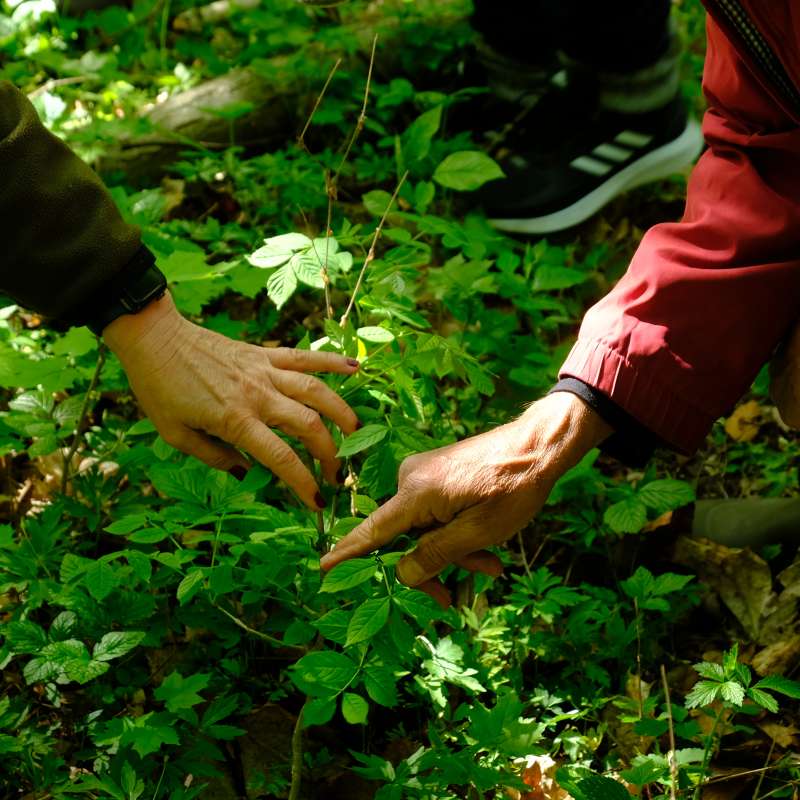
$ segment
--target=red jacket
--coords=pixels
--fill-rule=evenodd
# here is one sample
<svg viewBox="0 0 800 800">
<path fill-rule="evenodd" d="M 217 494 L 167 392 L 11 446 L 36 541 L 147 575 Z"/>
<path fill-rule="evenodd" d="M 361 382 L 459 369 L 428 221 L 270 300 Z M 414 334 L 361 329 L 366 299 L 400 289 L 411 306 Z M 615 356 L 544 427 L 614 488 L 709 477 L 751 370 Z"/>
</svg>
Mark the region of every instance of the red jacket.
<svg viewBox="0 0 800 800">
<path fill-rule="evenodd" d="M 708 147 L 691 174 L 683 220 L 654 226 L 644 237 L 627 272 L 614 289 L 585 315 L 577 342 L 562 367 L 560 377 L 576 377 L 605 394 L 668 443 L 681 450 L 693 451 L 702 441 L 716 418 L 729 412 L 800 315 L 800 106 L 753 54 L 730 18 L 731 7 L 742 7 L 778 59 L 794 87 L 800 87 L 800 6 L 790 0 L 706 0 L 708 45 L 703 84 L 708 104 L 702 127 Z"/>
</svg>

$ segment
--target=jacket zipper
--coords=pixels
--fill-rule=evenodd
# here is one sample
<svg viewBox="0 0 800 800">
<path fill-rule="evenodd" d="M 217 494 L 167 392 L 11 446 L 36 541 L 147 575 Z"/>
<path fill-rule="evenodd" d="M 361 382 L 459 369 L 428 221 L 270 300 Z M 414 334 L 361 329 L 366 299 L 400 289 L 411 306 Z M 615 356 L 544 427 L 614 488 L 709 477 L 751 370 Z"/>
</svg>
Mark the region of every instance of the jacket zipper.
<svg viewBox="0 0 800 800">
<path fill-rule="evenodd" d="M 730 27 L 737 33 L 740 40 L 761 70 L 781 96 L 796 113 L 800 114 L 800 93 L 781 63 L 761 33 L 751 20 L 739 0 L 714 0 L 708 4 L 715 6 L 724 17 Z"/>
</svg>

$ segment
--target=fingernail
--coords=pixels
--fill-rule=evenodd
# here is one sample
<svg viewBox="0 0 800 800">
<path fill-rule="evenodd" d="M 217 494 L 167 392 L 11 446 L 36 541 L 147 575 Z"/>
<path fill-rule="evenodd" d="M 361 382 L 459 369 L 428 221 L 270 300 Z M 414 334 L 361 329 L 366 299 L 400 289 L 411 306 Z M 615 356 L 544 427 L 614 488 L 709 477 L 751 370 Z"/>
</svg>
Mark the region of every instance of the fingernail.
<svg viewBox="0 0 800 800">
<path fill-rule="evenodd" d="M 238 481 L 243 481 L 247 474 L 247 469 L 241 465 L 235 465 L 228 470 L 228 473 L 234 477 Z"/>
<path fill-rule="evenodd" d="M 419 564 L 414 560 L 410 558 L 406 558 L 399 562 L 396 569 L 397 576 L 401 583 L 410 586 L 415 586 L 423 581 L 425 577 L 425 573 Z"/>
<path fill-rule="evenodd" d="M 352 367 L 356 367 L 356 368 L 360 366 L 360 364 L 358 360 L 351 358 L 347 358 L 346 361 L 347 364 Z"/>
<path fill-rule="evenodd" d="M 359 429 L 363 428 L 363 424 L 360 420 L 356 422 L 355 426 L 355 430 L 361 430 Z"/>
<path fill-rule="evenodd" d="M 326 502 L 320 492 L 317 492 L 315 495 L 314 500 L 320 510 L 326 508 Z"/>
</svg>

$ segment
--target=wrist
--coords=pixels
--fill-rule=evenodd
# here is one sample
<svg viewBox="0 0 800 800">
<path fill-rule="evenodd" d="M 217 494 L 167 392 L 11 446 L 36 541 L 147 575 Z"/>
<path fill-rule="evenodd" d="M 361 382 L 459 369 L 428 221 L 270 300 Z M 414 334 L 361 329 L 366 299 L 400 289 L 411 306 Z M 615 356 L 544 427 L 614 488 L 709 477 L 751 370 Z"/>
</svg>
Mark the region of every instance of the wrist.
<svg viewBox="0 0 800 800">
<path fill-rule="evenodd" d="M 569 391 L 551 393 L 530 406 L 518 420 L 523 430 L 523 440 L 527 449 L 533 453 L 542 474 L 554 481 L 581 460 L 583 456 L 613 433 L 613 429 L 602 417 L 580 398 Z"/>
<path fill-rule="evenodd" d="M 160 334 L 169 338 L 184 320 L 175 306 L 170 294 L 167 293 L 149 303 L 136 313 L 120 315 L 102 330 L 102 337 L 109 348 L 124 362 L 125 356 L 146 345 L 152 337 Z"/>
</svg>

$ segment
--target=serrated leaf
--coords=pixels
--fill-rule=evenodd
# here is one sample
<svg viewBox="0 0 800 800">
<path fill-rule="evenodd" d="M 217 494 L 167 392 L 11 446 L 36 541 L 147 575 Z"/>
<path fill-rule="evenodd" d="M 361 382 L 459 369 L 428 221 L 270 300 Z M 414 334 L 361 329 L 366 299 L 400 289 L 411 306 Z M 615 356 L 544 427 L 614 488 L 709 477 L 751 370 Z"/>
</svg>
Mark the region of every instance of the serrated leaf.
<svg viewBox="0 0 800 800">
<path fill-rule="evenodd" d="M 776 699 L 767 692 L 752 686 L 746 693 L 749 698 L 758 705 L 772 713 L 777 713 L 779 709 L 779 705 Z"/>
<path fill-rule="evenodd" d="M 787 696 L 793 699 L 800 699 L 800 682 L 795 681 L 780 675 L 774 675 L 763 678 L 752 688 L 774 691 Z"/>
<path fill-rule="evenodd" d="M 353 455 L 366 449 L 376 444 L 384 439 L 388 433 L 388 427 L 378 424 L 369 424 L 356 431 L 344 439 L 337 453 L 337 457 L 345 457 Z"/>
<path fill-rule="evenodd" d="M 447 188 L 463 191 L 471 191 L 477 189 L 490 180 L 506 177 L 498 164 L 486 154 L 480 151 L 458 151 L 447 156 L 437 167 L 433 175 L 433 180 Z"/>
<path fill-rule="evenodd" d="M 179 602 L 182 605 L 193 597 L 201 588 L 204 578 L 204 572 L 201 570 L 196 570 L 189 573 L 183 578 L 178 586 L 176 595 Z"/>
<path fill-rule="evenodd" d="M 744 700 L 745 692 L 744 688 L 738 682 L 732 681 L 728 681 L 719 685 L 719 692 L 723 700 L 736 706 L 741 706 Z"/>
<path fill-rule="evenodd" d="M 366 700 L 356 693 L 345 692 L 341 699 L 341 707 L 342 713 L 346 721 L 351 724 L 365 724 L 368 716 L 369 706 Z"/>
<path fill-rule="evenodd" d="M 109 670 L 110 666 L 106 663 L 94 660 L 74 659 L 69 659 L 63 664 L 64 677 L 82 684 L 86 683 L 103 674 Z"/>
<path fill-rule="evenodd" d="M 269 297 L 279 309 L 285 304 L 297 288 L 297 279 L 292 265 L 288 263 L 274 271 L 270 276 L 267 282 L 267 291 Z"/>
<path fill-rule="evenodd" d="M 388 597 L 371 599 L 366 601 L 353 612 L 348 628 L 346 646 L 350 646 L 370 639 L 381 630 L 388 620 L 391 601 Z"/>
<path fill-rule="evenodd" d="M 579 285 L 585 282 L 591 277 L 590 273 L 570 267 L 547 264 L 543 264 L 537 268 L 534 276 L 533 285 L 533 291 L 559 291 Z"/>
<path fill-rule="evenodd" d="M 647 521 L 646 506 L 636 498 L 628 498 L 607 508 L 604 514 L 604 521 L 615 533 L 638 533 Z"/>
<path fill-rule="evenodd" d="M 603 776 L 596 775 L 592 775 L 578 781 L 577 786 L 582 795 L 585 800 L 630 800 L 631 796 L 627 790 L 620 782 Z"/>
<path fill-rule="evenodd" d="M 692 689 L 686 697 L 685 704 L 686 708 L 691 708 L 707 706 L 714 702 L 718 695 L 721 684 L 717 682 L 705 681 L 699 681 Z"/>
<path fill-rule="evenodd" d="M 722 665 L 712 662 L 701 662 L 692 666 L 698 674 L 703 678 L 721 682 L 725 680 L 725 672 Z"/>
<path fill-rule="evenodd" d="M 175 671 L 170 674 L 154 692 L 154 697 L 158 700 L 165 702 L 167 710 L 173 712 L 189 708 L 205 700 L 197 693 L 206 688 L 210 680 L 210 674 L 195 674 L 184 678 L 179 672 Z"/>
<path fill-rule="evenodd" d="M 290 232 L 265 239 L 265 244 L 271 247 L 294 251 L 302 250 L 311 246 L 312 240 L 306 235 L 296 232 Z"/>
<path fill-rule="evenodd" d="M 120 657 L 136 647 L 145 637 L 144 631 L 116 631 L 105 634 L 98 643 L 94 647 L 92 656 L 95 661 L 108 661 Z"/>
<path fill-rule="evenodd" d="M 262 269 L 272 269 L 286 264 L 293 257 L 293 251 L 282 248 L 265 245 L 246 257 L 247 261 L 253 266 Z"/>
<path fill-rule="evenodd" d="M 333 609 L 315 622 L 314 625 L 323 637 L 338 644 L 344 644 L 347 637 L 347 630 L 350 619 L 349 615 L 342 609 Z"/>
<path fill-rule="evenodd" d="M 48 641 L 47 634 L 39 625 L 30 620 L 12 622 L 0 629 L 0 633 L 5 636 L 7 643 L 13 652 L 21 654 L 31 654 L 38 653 L 44 648 Z"/>
<path fill-rule="evenodd" d="M 361 558 L 359 559 L 351 559 L 341 563 L 332 569 L 324 578 L 320 592 L 336 592 L 353 588 L 371 579 L 375 573 L 378 566 L 373 558 Z"/>
<path fill-rule="evenodd" d="M 398 701 L 397 690 L 397 681 L 392 670 L 388 667 L 375 665 L 368 665 L 364 671 L 364 684 L 369 697 L 375 702 L 390 708 L 396 706 Z"/>
<path fill-rule="evenodd" d="M 303 283 L 314 288 L 324 288 L 323 271 L 324 256 L 322 263 L 315 255 L 309 254 L 297 254 L 292 258 L 291 265 L 298 280 Z"/>
<path fill-rule="evenodd" d="M 53 680 L 62 673 L 62 669 L 61 665 L 49 659 L 37 657 L 30 660 L 23 669 L 23 675 L 26 681 L 29 685 L 34 683 L 47 682 Z"/>
<path fill-rule="evenodd" d="M 690 503 L 695 500 L 695 492 L 689 484 L 683 481 L 671 479 L 661 479 L 650 482 L 639 490 L 637 496 L 646 506 L 653 509 L 659 513 L 679 508 Z"/>
<path fill-rule="evenodd" d="M 90 593 L 96 600 L 101 601 L 108 597 L 118 584 L 118 579 L 114 569 L 104 562 L 96 561 L 86 570 L 83 580 Z"/>
</svg>

